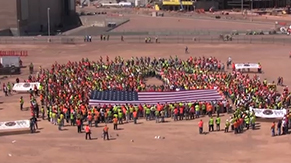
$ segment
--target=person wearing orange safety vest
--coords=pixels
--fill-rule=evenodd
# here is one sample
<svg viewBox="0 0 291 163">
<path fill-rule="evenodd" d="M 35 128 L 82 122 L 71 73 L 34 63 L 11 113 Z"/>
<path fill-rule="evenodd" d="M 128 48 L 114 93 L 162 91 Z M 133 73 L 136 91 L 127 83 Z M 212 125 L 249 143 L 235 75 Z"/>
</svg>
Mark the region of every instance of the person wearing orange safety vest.
<svg viewBox="0 0 291 163">
<path fill-rule="evenodd" d="M 108 131 L 109 129 L 106 124 L 103 129 L 103 139 L 105 140 L 106 137 L 107 139 L 108 141 L 109 139 L 109 134 Z"/>
<path fill-rule="evenodd" d="M 91 139 L 91 131 L 89 125 L 86 125 L 85 128 L 85 138 L 87 141 L 88 137 L 90 141 Z"/>
<path fill-rule="evenodd" d="M 138 119 L 137 115 L 137 111 L 134 111 L 133 114 L 134 124 L 137 124 L 137 117 Z"/>
<path fill-rule="evenodd" d="M 118 130 L 118 121 L 117 117 L 114 117 L 113 120 L 113 128 L 114 130 Z"/>
</svg>

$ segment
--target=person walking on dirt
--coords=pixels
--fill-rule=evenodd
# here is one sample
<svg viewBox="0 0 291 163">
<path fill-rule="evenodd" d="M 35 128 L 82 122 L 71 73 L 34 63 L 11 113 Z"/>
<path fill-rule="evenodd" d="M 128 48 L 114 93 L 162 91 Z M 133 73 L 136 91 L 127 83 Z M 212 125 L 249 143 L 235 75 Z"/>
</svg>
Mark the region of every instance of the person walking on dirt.
<svg viewBox="0 0 291 163">
<path fill-rule="evenodd" d="M 33 74 L 34 67 L 32 63 L 30 63 L 29 68 L 30 74 Z"/>
<path fill-rule="evenodd" d="M 230 123 L 227 119 L 225 125 L 225 130 L 224 131 L 225 133 L 229 132 L 229 129 Z"/>
<path fill-rule="evenodd" d="M 22 112 L 23 108 L 24 102 L 22 95 L 20 98 L 20 109 Z"/>
<path fill-rule="evenodd" d="M 273 138 L 275 135 L 275 122 L 273 122 L 271 126 L 271 134 Z"/>
<path fill-rule="evenodd" d="M 185 54 L 186 54 L 190 53 L 188 51 L 188 47 L 186 45 L 185 50 Z"/>
</svg>

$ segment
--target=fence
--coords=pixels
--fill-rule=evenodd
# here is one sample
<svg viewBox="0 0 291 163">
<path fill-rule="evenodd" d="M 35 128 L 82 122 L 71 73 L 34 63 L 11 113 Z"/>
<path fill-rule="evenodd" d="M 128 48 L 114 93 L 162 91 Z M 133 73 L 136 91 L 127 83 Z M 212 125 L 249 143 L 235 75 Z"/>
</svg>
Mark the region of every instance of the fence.
<svg viewBox="0 0 291 163">
<path fill-rule="evenodd" d="M 140 29 L 128 29 L 124 30 L 117 28 L 112 30 L 108 33 L 104 33 L 103 31 L 104 34 L 117 35 L 125 35 L 123 36 L 130 35 L 146 35 L 165 36 L 190 36 L 188 35 L 195 36 L 209 36 L 214 35 L 227 34 L 236 33 L 240 35 L 245 35 L 250 32 L 252 31 L 256 31 L 257 33 L 262 32 L 266 35 L 268 35 L 271 30 L 270 29 L 252 30 L 244 30 L 224 29 L 214 29 L 210 28 L 204 29 L 169 29 L 171 28 L 165 29 L 167 28 L 161 29 L 153 29 L 149 28 L 145 29 L 138 28 Z M 99 33 L 97 34 L 103 34 L 101 33 L 103 32 Z M 278 32 L 276 33 L 281 33 L 279 32 Z"/>
<path fill-rule="evenodd" d="M 231 44 L 274 44 L 287 45 L 291 45 L 291 37 L 285 36 L 263 36 L 257 35 L 259 36 L 233 36 L 232 41 L 225 41 L 218 36 L 203 36 L 199 37 L 187 36 L 163 36 L 158 38 L 158 43 L 185 43 L 189 44 L 194 43 L 192 44 L 199 43 L 208 43 Z M 36 37 L 0 37 L 0 44 L 80 44 L 84 43 L 84 37 L 78 36 L 53 36 L 49 37 L 45 36 L 40 36 Z M 121 36 L 110 36 L 108 41 L 101 41 L 99 36 L 92 36 L 92 43 L 104 43 L 108 42 L 113 43 L 117 43 L 121 42 Z M 150 36 L 124 36 L 124 42 L 131 43 L 145 43 L 145 38 L 147 38 Z M 155 44 L 155 36 L 151 37 L 151 42 Z"/>
</svg>

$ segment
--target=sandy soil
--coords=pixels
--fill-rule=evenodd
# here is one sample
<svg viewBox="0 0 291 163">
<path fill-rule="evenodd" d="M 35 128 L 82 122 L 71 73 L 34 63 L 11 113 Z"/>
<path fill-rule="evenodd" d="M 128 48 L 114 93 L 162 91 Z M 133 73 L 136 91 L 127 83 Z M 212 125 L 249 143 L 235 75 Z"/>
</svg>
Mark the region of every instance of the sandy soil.
<svg viewBox="0 0 291 163">
<path fill-rule="evenodd" d="M 204 135 L 198 135 L 198 120 L 188 121 L 170 122 L 162 124 L 157 124 L 140 120 L 140 124 L 134 126 L 132 123 L 119 126 L 123 130 L 115 131 L 112 130 L 112 125 L 110 124 L 110 133 L 112 140 L 107 142 L 101 139 L 102 127 L 92 129 L 92 135 L 96 140 L 86 141 L 83 134 L 77 134 L 77 127 L 66 126 L 64 131 L 58 131 L 56 127 L 46 121 L 39 121 L 40 131 L 36 134 L 27 134 L 24 132 L 0 132 L 0 159 L 6 163 L 14 163 L 18 162 L 29 163 L 40 163 L 65 162 L 76 163 L 85 162 L 89 163 L 98 162 L 114 163 L 119 162 L 134 163 L 161 162 L 159 163 L 194 162 L 221 163 L 231 162 L 238 163 L 284 162 L 289 160 L 290 149 L 289 136 L 284 136 L 272 138 L 270 131 L 270 122 L 260 122 L 256 131 L 249 130 L 237 136 L 232 133 L 215 132 Z M 289 70 L 291 69 L 289 54 L 290 48 L 286 46 L 272 45 L 217 45 L 213 44 L 201 45 L 187 45 L 191 54 L 184 54 L 184 50 L 185 44 L 146 44 L 132 44 L 122 43 L 110 44 L 110 40 L 109 43 L 69 45 L 0 45 L 1 50 L 28 50 L 30 56 L 23 59 L 24 64 L 34 63 L 36 70 L 38 66 L 49 67 L 54 61 L 64 63 L 70 60 L 79 60 L 84 57 L 94 60 L 99 59 L 100 55 L 113 57 L 119 55 L 129 59 L 132 56 L 167 57 L 177 55 L 184 59 L 190 56 L 214 56 L 225 62 L 230 55 L 235 63 L 246 62 L 261 62 L 264 72 L 261 78 L 266 78 L 271 81 L 276 80 L 278 76 L 283 76 L 285 84 L 291 85 L 291 82 Z M 28 95 L 20 94 L 14 94 L 10 97 L 4 97 L 1 92 L 0 116 L 0 121 L 5 121 L 29 118 L 29 111 L 20 111 L 18 103 L 20 96 L 24 96 L 26 102 L 28 101 Z M 24 69 L 20 78 L 23 79 L 28 76 L 28 70 Z M 9 78 L 0 82 L 14 81 L 17 76 L 10 76 Z M 230 115 L 225 114 L 222 118 L 222 128 L 225 121 Z M 164 139 L 153 139 L 158 135 L 166 138 Z M 208 118 L 204 116 L 205 128 Z M 28 108 L 28 102 L 24 105 Z M 12 143 L 13 139 L 17 142 Z"/>
</svg>

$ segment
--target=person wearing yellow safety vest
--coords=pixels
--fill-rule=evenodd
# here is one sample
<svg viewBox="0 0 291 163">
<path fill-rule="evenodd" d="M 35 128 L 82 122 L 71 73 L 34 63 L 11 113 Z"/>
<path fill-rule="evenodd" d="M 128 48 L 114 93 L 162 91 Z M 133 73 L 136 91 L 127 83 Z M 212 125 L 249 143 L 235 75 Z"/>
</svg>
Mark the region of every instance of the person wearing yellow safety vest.
<svg viewBox="0 0 291 163">
<path fill-rule="evenodd" d="M 199 118 L 200 108 L 199 104 L 197 103 L 196 102 L 195 109 L 195 118 Z"/>
<path fill-rule="evenodd" d="M 63 130 L 61 129 L 62 125 L 62 121 L 60 116 L 57 120 L 58 128 L 58 130 Z"/>
<path fill-rule="evenodd" d="M 251 118 L 251 125 L 253 130 L 255 130 L 255 123 L 256 119 L 254 114 Z"/>
<path fill-rule="evenodd" d="M 128 106 L 126 106 L 126 114 L 125 112 L 126 116 L 126 123 L 129 123 L 130 117 L 130 110 Z"/>
<path fill-rule="evenodd" d="M 212 116 L 211 116 L 209 120 L 209 132 L 214 131 L 214 120 Z"/>
<path fill-rule="evenodd" d="M 129 120 L 133 120 L 133 116 L 134 108 L 133 106 L 130 106 L 129 111 Z"/>
<path fill-rule="evenodd" d="M 49 110 L 47 114 L 48 114 L 48 121 L 51 122 L 52 122 L 52 109 L 50 105 Z"/>
<path fill-rule="evenodd" d="M 248 131 L 249 127 L 250 119 L 248 115 L 247 114 L 244 118 L 245 124 Z"/>
<path fill-rule="evenodd" d="M 118 113 L 118 120 L 119 124 L 123 124 L 123 114 L 121 110 L 119 110 Z"/>
<path fill-rule="evenodd" d="M 260 63 L 258 63 L 258 67 L 259 65 L 258 69 L 258 73 L 261 73 L 262 71 L 262 67 Z"/>
<path fill-rule="evenodd" d="M 215 122 L 216 124 L 216 131 L 220 131 L 220 126 L 221 120 L 219 116 L 218 115 Z"/>
<path fill-rule="evenodd" d="M 75 126 L 76 122 L 76 115 L 74 111 L 73 110 L 70 114 L 70 120 L 71 126 Z"/>
<path fill-rule="evenodd" d="M 156 108 L 155 113 L 155 122 L 158 123 L 160 122 L 160 113 Z"/>
<path fill-rule="evenodd" d="M 229 130 L 230 123 L 227 118 L 225 125 L 225 129 L 224 131 L 226 134 Z"/>
<path fill-rule="evenodd" d="M 42 118 L 44 121 L 45 113 L 44 106 L 41 107 Z"/>
<path fill-rule="evenodd" d="M 64 127 L 64 119 L 65 117 L 63 113 L 61 113 L 60 115 L 59 113 L 59 118 L 61 121 L 61 127 Z"/>
<path fill-rule="evenodd" d="M 23 108 L 24 102 L 22 95 L 20 98 L 20 109 L 22 112 Z"/>
<path fill-rule="evenodd" d="M 151 111 L 149 107 L 148 106 L 145 110 L 146 121 L 149 121 L 150 119 L 150 117 Z"/>
<path fill-rule="evenodd" d="M 165 119 L 165 111 L 163 110 L 160 111 L 160 116 L 162 124 L 164 121 L 165 123 L 164 117 Z"/>
</svg>

